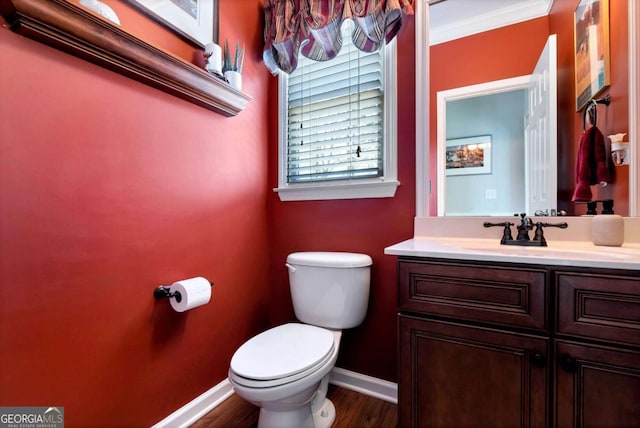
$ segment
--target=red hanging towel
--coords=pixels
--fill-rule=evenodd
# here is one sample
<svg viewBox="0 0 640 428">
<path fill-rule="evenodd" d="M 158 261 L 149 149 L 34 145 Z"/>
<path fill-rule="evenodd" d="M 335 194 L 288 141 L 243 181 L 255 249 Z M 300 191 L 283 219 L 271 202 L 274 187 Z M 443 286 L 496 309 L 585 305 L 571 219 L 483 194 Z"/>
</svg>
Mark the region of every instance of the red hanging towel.
<svg viewBox="0 0 640 428">
<path fill-rule="evenodd" d="M 605 140 L 603 135 L 596 125 L 584 131 L 581 137 L 579 147 L 576 171 L 576 187 L 571 201 L 591 201 L 592 198 L 591 185 L 602 183 L 609 183 L 611 180 L 611 173 L 608 164 Z"/>
</svg>

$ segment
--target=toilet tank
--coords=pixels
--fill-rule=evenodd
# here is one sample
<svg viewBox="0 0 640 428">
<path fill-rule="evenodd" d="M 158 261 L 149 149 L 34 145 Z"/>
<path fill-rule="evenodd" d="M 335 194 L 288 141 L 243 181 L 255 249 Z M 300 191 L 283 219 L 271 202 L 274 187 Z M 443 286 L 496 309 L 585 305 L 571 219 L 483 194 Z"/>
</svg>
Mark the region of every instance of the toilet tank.
<svg viewBox="0 0 640 428">
<path fill-rule="evenodd" d="M 362 323 L 367 312 L 370 282 L 370 267 L 372 263 L 371 257 L 365 254 L 338 252 L 299 252 L 290 254 L 287 258 L 287 263 L 292 301 L 297 319 L 304 323 L 332 329 L 344 329 L 354 327 Z"/>
</svg>

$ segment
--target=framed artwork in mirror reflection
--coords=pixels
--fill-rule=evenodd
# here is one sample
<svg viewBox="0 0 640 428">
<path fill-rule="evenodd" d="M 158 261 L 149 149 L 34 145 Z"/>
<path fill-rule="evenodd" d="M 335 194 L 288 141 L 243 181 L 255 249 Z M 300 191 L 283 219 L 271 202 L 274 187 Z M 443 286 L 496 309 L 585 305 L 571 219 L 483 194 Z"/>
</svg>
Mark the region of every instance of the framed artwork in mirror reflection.
<svg viewBox="0 0 640 428">
<path fill-rule="evenodd" d="M 188 41 L 200 47 L 204 47 L 208 42 L 217 42 L 218 34 L 218 0 L 125 0 L 130 4 L 147 15 L 169 28 Z"/>
<path fill-rule="evenodd" d="M 609 19 L 609 0 L 580 0 L 575 10 L 574 27 L 575 73 L 576 107 L 577 111 L 581 110 L 589 101 L 610 85 Z"/>
<path fill-rule="evenodd" d="M 462 175 L 485 174 L 491 173 L 491 135 L 478 136 L 446 140 L 446 176 Z"/>
</svg>

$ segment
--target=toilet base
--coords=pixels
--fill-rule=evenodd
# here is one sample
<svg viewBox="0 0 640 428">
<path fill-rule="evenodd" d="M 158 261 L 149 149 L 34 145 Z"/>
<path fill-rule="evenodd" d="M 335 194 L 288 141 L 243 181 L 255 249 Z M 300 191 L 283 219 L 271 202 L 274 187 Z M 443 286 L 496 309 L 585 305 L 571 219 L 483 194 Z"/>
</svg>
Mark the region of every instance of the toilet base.
<svg viewBox="0 0 640 428">
<path fill-rule="evenodd" d="M 262 408 L 260 410 L 258 428 L 330 428 L 335 420 L 336 414 L 335 407 L 329 399 L 325 399 L 323 405 L 319 409 L 312 413 L 309 405 L 302 406 L 301 408 L 293 410 L 279 411 Z"/>
<path fill-rule="evenodd" d="M 325 399 L 322 407 L 313 413 L 313 420 L 315 428 L 330 428 L 335 420 L 336 414 L 335 407 L 329 399 Z"/>
<path fill-rule="evenodd" d="M 314 428 L 314 420 L 309 406 L 306 405 L 294 410 L 279 411 L 262 408 L 260 410 L 258 428 Z"/>
</svg>

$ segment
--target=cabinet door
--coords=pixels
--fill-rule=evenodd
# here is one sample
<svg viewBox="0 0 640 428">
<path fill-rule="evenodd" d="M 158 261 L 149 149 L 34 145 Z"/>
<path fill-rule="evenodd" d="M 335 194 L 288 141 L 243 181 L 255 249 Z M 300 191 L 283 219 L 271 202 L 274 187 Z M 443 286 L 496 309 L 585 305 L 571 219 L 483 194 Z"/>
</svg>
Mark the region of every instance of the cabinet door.
<svg viewBox="0 0 640 428">
<path fill-rule="evenodd" d="M 558 428 L 571 427 L 589 428 L 594 427 L 640 427 L 640 352 L 593 345 L 580 344 L 558 340 L 556 344 L 556 397 L 555 414 L 556 424 Z"/>
<path fill-rule="evenodd" d="M 426 320 L 399 315 L 400 341 L 399 398 L 399 427 L 546 427 L 548 420 L 548 400 L 549 370 L 546 363 L 549 349 L 549 338 L 514 333 L 487 328 L 474 327 L 441 321 Z"/>
</svg>

